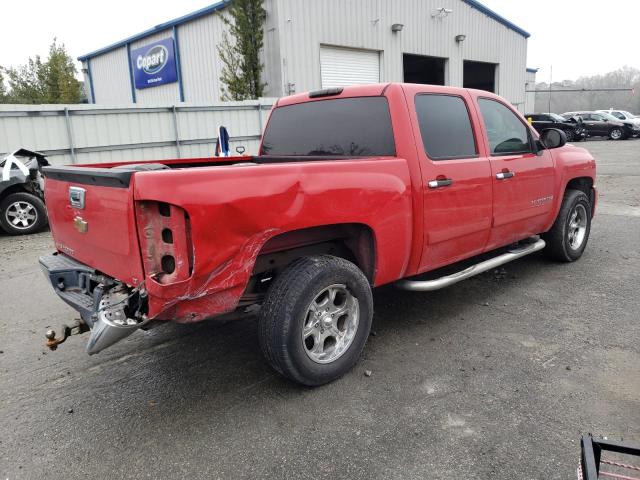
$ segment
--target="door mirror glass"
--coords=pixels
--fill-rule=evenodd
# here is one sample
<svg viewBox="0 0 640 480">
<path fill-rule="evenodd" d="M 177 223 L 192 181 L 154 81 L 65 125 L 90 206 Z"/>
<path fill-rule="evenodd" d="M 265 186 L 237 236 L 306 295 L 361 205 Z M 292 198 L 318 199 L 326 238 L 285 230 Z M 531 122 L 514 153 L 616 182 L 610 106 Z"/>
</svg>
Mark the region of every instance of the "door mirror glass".
<svg viewBox="0 0 640 480">
<path fill-rule="evenodd" d="M 529 129 L 514 112 L 501 103 L 492 99 L 480 98 L 478 102 L 484 122 L 487 136 L 489 141 L 490 151 L 492 156 L 532 153 L 532 147 L 529 135 Z"/>
<path fill-rule="evenodd" d="M 565 145 L 567 141 L 565 132 L 559 129 L 552 128 L 543 130 L 540 139 L 545 147 L 548 149 L 552 149 L 561 147 Z"/>
</svg>

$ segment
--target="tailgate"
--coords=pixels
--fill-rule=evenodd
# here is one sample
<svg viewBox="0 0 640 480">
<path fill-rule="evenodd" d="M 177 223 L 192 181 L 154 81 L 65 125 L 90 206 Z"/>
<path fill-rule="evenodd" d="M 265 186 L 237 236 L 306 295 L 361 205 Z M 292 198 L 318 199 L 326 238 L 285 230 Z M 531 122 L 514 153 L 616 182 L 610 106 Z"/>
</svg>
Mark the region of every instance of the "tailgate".
<svg viewBox="0 0 640 480">
<path fill-rule="evenodd" d="M 131 185 L 133 172 L 98 168 L 74 167 L 45 167 L 45 196 L 51 230 L 57 249 L 65 254 L 110 276 L 131 285 L 136 285 L 143 280 L 143 272 L 137 234 L 132 190 Z"/>
</svg>

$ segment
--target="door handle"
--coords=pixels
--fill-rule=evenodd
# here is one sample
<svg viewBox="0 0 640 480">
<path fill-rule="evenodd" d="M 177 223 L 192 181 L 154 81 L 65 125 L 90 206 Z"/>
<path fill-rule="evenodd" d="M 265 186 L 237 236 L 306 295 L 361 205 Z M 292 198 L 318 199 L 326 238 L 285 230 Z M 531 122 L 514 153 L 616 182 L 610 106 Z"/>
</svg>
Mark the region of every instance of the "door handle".
<svg viewBox="0 0 640 480">
<path fill-rule="evenodd" d="M 511 178 L 515 176 L 515 173 L 513 172 L 508 171 L 506 172 L 500 172 L 496 174 L 496 178 L 500 180 L 505 180 L 503 179 Z"/>
<path fill-rule="evenodd" d="M 433 189 L 441 187 L 445 187 L 449 186 L 453 183 L 453 179 L 440 179 L 430 180 L 428 183 L 428 187 Z"/>
</svg>

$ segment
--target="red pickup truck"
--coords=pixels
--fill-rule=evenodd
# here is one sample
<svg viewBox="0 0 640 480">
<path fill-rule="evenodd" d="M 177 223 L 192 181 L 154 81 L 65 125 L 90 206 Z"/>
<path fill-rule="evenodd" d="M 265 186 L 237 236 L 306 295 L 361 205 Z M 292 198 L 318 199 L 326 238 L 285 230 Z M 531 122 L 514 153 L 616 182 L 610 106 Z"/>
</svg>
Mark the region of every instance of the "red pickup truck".
<svg viewBox="0 0 640 480">
<path fill-rule="evenodd" d="M 373 313 L 372 288 L 394 282 L 402 289 L 432 291 L 541 249 L 560 261 L 578 260 L 586 246 L 596 200 L 594 160 L 586 150 L 567 144 L 562 131 L 550 129 L 538 135 L 504 99 L 483 91 L 423 85 L 391 83 L 330 89 L 281 98 L 272 110 L 258 156 L 185 159 L 44 168 L 46 200 L 56 252 L 39 259 L 57 294 L 83 317 L 75 330 L 91 330 L 87 353 L 94 354 L 140 328 L 146 328 L 160 321 L 195 322 L 233 312 L 258 312 L 260 345 L 271 366 L 287 377 L 305 385 L 319 385 L 340 377 L 356 363 L 369 334 Z M 55 332 L 48 332 L 51 345 L 61 342 Z M 430 278 L 415 278 L 429 271 Z M 437 273 L 446 265 L 450 273 Z"/>
</svg>

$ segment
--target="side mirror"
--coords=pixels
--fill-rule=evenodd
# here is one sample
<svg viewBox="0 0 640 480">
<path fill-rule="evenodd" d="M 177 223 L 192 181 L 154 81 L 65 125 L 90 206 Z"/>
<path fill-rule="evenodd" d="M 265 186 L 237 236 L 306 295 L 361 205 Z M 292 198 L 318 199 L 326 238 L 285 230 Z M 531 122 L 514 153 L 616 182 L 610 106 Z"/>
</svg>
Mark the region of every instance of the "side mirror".
<svg viewBox="0 0 640 480">
<path fill-rule="evenodd" d="M 235 149 L 238 154 L 240 155 L 244 154 L 245 150 L 245 147 L 243 146 L 237 146 Z"/>
<path fill-rule="evenodd" d="M 603 118 L 604 123 L 605 122 L 608 122 L 609 121 L 608 118 Z"/>
<path fill-rule="evenodd" d="M 567 141 L 565 132 L 559 129 L 552 128 L 543 130 L 540 139 L 544 146 L 548 149 L 552 149 L 561 147 L 565 145 Z"/>
</svg>

